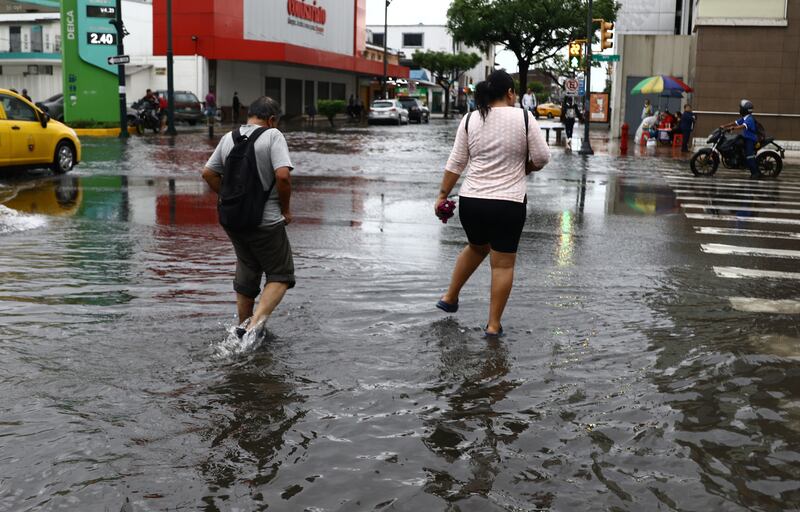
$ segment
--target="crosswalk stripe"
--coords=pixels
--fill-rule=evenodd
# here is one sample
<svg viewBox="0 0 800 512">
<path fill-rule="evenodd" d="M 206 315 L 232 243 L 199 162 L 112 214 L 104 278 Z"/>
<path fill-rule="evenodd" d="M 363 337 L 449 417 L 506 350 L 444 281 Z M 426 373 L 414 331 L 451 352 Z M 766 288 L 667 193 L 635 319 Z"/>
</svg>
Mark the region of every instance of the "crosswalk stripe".
<svg viewBox="0 0 800 512">
<path fill-rule="evenodd" d="M 722 196 L 744 197 L 753 198 L 774 198 L 777 196 L 782 198 L 791 197 L 791 198 L 800 197 L 800 192 L 778 192 L 766 193 L 750 192 L 746 193 L 723 190 L 707 187 L 709 188 L 683 189 L 674 189 L 673 192 L 677 194 L 714 194 Z"/>
<path fill-rule="evenodd" d="M 713 269 L 717 276 L 724 278 L 740 279 L 747 278 L 789 279 L 790 280 L 800 280 L 800 273 L 796 272 L 787 272 L 763 270 L 752 269 L 737 267 L 729 267 L 715 266 Z"/>
<path fill-rule="evenodd" d="M 734 236 L 743 237 L 766 238 L 777 239 L 800 240 L 800 232 L 787 232 L 763 230 L 754 230 L 731 228 L 705 227 L 695 227 L 695 232 L 699 234 L 721 236 Z"/>
<path fill-rule="evenodd" d="M 688 219 L 699 220 L 726 221 L 745 223 L 776 224 L 800 225 L 800 219 L 780 218 L 754 217 L 731 215 L 696 214 L 690 213 L 685 213 L 685 215 Z"/>
<path fill-rule="evenodd" d="M 668 180 L 668 182 L 672 181 L 674 186 L 693 188 L 711 188 L 712 184 L 714 189 L 724 189 L 749 190 L 762 192 L 777 191 L 791 191 L 796 192 L 800 191 L 800 186 L 788 185 L 783 184 L 775 185 L 765 184 L 756 181 L 741 183 L 732 183 L 728 181 L 722 182 L 685 182 L 682 180 Z M 678 183 L 674 183 L 676 181 L 681 181 Z"/>
<path fill-rule="evenodd" d="M 800 259 L 800 250 L 773 249 L 769 248 L 744 247 L 722 244 L 715 244 L 701 244 L 701 250 L 706 253 L 710 254 L 725 255 L 734 255 L 747 256 L 766 257 L 795 259 Z"/>
<path fill-rule="evenodd" d="M 704 183 L 727 184 L 739 184 L 749 186 L 763 186 L 761 187 L 786 185 L 793 186 L 800 186 L 800 181 L 789 179 L 788 180 L 783 177 L 779 179 L 770 179 L 754 180 L 747 178 L 740 178 L 728 176 L 700 177 L 681 175 L 664 174 L 663 176 L 666 180 L 673 181 L 678 181 L 690 183 Z"/>
<path fill-rule="evenodd" d="M 682 204 L 680 208 L 687 209 L 718 210 L 722 209 L 751 212 L 773 213 L 800 214 L 800 209 L 767 208 L 763 207 L 741 206 L 721 206 L 707 205 L 692 203 L 687 204 Z"/>
<path fill-rule="evenodd" d="M 800 206 L 800 201 L 773 201 L 758 199 L 729 199 L 713 197 L 691 196 L 676 195 L 677 199 L 680 201 L 707 201 L 725 203 L 746 204 L 759 203 L 775 205 Z"/>
<path fill-rule="evenodd" d="M 741 312 L 756 313 L 800 314 L 800 300 L 772 300 L 756 298 L 740 297 L 730 297 L 729 301 L 733 309 Z"/>
</svg>

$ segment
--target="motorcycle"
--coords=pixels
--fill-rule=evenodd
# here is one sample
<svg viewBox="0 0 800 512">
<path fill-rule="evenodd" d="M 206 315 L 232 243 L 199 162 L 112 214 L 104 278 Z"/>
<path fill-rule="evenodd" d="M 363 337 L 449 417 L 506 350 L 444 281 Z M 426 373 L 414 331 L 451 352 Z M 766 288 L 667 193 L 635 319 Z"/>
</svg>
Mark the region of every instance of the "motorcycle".
<svg viewBox="0 0 800 512">
<path fill-rule="evenodd" d="M 155 133 L 159 133 L 161 128 L 161 123 L 157 113 L 151 104 L 144 100 L 140 100 L 132 104 L 132 108 L 135 110 L 135 115 L 128 115 L 128 121 L 129 125 L 135 128 L 138 134 L 142 134 L 145 130 L 150 129 Z"/>
<path fill-rule="evenodd" d="M 729 131 L 718 127 L 709 137 L 707 141 L 712 146 L 698 150 L 692 157 L 690 163 L 691 170 L 695 176 L 714 176 L 721 162 L 727 169 L 747 169 L 743 140 L 740 135 L 731 135 Z M 776 177 L 781 173 L 785 154 L 784 148 L 778 145 L 772 137 L 765 137 L 756 144 L 756 153 L 758 168 L 764 177 Z M 771 145 L 776 147 L 777 151 L 765 148 Z"/>
</svg>

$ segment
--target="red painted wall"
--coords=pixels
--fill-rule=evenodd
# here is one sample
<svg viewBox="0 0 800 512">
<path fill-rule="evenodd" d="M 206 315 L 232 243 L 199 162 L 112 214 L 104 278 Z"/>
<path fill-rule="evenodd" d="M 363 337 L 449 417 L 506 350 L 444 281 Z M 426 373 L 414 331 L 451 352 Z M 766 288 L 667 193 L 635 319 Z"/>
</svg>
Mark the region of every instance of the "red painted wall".
<svg viewBox="0 0 800 512">
<path fill-rule="evenodd" d="M 175 55 L 199 55 L 212 60 L 233 60 L 287 63 L 334 69 L 368 75 L 383 75 L 383 66 L 381 61 L 369 61 L 360 57 L 366 45 L 366 0 L 355 0 L 355 20 L 354 55 L 349 56 L 287 44 L 244 40 L 243 0 L 173 0 L 173 51 Z M 166 55 L 166 0 L 153 0 L 153 13 L 154 55 Z M 389 65 L 389 76 L 409 77 L 409 69 L 405 67 Z M 196 41 L 191 39 L 196 35 Z"/>
</svg>

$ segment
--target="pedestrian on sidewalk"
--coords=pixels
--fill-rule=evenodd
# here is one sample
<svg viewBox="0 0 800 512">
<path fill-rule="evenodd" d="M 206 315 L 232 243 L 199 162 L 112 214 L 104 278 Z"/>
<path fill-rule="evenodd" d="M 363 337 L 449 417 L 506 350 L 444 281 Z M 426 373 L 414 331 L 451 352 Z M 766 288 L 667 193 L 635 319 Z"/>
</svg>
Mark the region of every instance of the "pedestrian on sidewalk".
<svg viewBox="0 0 800 512">
<path fill-rule="evenodd" d="M 528 88 L 526 93 L 523 96 L 521 104 L 522 108 L 526 111 L 533 111 L 535 104 L 535 97 L 531 88 Z"/>
<path fill-rule="evenodd" d="M 650 101 L 649 99 L 645 99 L 644 106 L 641 115 L 641 119 L 643 120 L 654 115 L 654 111 Z"/>
<path fill-rule="evenodd" d="M 277 128 L 281 113 L 279 103 L 264 95 L 249 106 L 247 124 L 225 135 L 210 158 L 202 174 L 208 185 L 224 199 L 226 191 L 239 185 L 247 185 L 225 180 L 240 180 L 244 175 L 252 178 L 257 171 L 258 182 L 265 192 L 259 196 L 263 206 L 253 226 L 241 228 L 244 218 L 223 219 L 223 211 L 220 205 L 220 220 L 233 246 L 237 260 L 233 286 L 236 293 L 238 316 L 240 324 L 236 334 L 242 335 L 264 323 L 283 298 L 287 290 L 295 286 L 294 266 L 290 243 L 285 228 L 292 220 L 290 209 L 291 187 L 290 172 L 293 168 L 285 138 Z M 255 168 L 241 169 L 243 159 L 249 165 L 255 164 Z M 266 274 L 266 284 L 261 292 L 261 281 Z M 262 292 L 257 306 L 254 299 Z M 232 221 L 239 224 L 236 228 L 230 227 Z M 234 150 L 236 158 L 229 158 Z M 240 159 L 240 151 L 246 156 Z"/>
<path fill-rule="evenodd" d="M 233 124 L 239 124 L 239 120 L 241 108 L 241 104 L 240 100 L 238 96 L 238 92 L 234 92 L 232 103 L 232 116 Z"/>
<path fill-rule="evenodd" d="M 681 152 L 689 152 L 688 145 L 689 144 L 696 120 L 696 115 L 693 113 L 691 105 L 687 103 L 684 108 L 684 111 L 680 118 L 678 128 L 682 138 L 682 145 Z"/>
<path fill-rule="evenodd" d="M 469 168 L 459 192 L 459 216 L 469 243 L 458 256 L 448 290 L 437 304 L 438 308 L 451 314 L 458 310 L 461 289 L 486 257 L 490 257 L 492 279 L 489 316 L 485 329 L 486 336 L 498 336 L 503 334 L 501 319 L 512 288 L 516 253 L 527 213 L 527 174 L 541 169 L 548 163 L 550 156 L 548 146 L 535 119 L 528 111 L 514 108 L 516 97 L 513 79 L 506 71 L 498 70 L 490 74 L 486 81 L 478 84 L 475 95 L 478 112 L 468 114 L 461 120 L 435 205 L 435 212 L 439 210 L 469 163 Z"/>
<path fill-rule="evenodd" d="M 576 121 L 580 119 L 580 112 L 572 97 L 566 96 L 561 111 L 561 120 L 565 127 L 566 143 L 567 148 L 571 148 L 571 140 L 573 136 L 573 131 Z"/>
</svg>

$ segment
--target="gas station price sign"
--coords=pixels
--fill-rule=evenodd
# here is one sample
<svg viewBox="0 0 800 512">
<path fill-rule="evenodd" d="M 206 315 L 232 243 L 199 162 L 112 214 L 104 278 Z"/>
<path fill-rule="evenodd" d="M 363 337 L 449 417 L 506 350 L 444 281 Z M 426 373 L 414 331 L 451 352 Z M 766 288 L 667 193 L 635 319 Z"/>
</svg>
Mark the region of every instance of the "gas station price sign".
<svg viewBox="0 0 800 512">
<path fill-rule="evenodd" d="M 108 45 L 115 46 L 117 43 L 116 34 L 110 33 L 87 32 L 87 40 L 88 44 L 93 45 Z"/>
<path fill-rule="evenodd" d="M 111 6 L 89 5 L 86 7 L 87 17 L 90 18 L 103 18 L 116 19 L 116 6 Z"/>
</svg>

